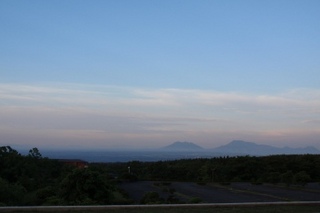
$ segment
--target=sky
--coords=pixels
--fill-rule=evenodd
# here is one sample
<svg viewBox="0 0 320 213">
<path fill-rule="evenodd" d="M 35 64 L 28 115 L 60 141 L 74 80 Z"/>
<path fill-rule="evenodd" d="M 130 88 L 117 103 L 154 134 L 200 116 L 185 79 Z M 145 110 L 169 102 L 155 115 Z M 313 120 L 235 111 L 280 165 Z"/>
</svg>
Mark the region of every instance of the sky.
<svg viewBox="0 0 320 213">
<path fill-rule="evenodd" d="M 0 0 L 0 144 L 15 147 L 50 149 L 125 149 L 158 148 L 176 141 L 190 141 L 206 148 L 214 148 L 228 143 L 233 140 L 243 140 L 280 147 L 286 146 L 295 147 L 314 146 L 320 150 L 320 0 L 270 0 L 266 1 L 246 0 L 134 0 L 56 0 L 52 1 L 32 0 Z"/>
</svg>

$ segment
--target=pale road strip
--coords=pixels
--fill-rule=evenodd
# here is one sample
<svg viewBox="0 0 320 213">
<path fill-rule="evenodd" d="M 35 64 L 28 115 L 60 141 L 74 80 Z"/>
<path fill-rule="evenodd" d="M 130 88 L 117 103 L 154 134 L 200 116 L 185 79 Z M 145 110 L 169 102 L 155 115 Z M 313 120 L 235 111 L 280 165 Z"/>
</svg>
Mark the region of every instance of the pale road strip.
<svg viewBox="0 0 320 213">
<path fill-rule="evenodd" d="M 170 204 L 148 205 L 108 205 L 86 206 L 20 206 L 4 207 L 0 207 L 0 212 L 54 212 L 77 211 L 98 211 L 112 209 L 122 209 L 143 208 L 193 208 L 210 207 L 214 208 L 225 207 L 235 207 L 258 206 L 269 206 L 286 205 L 290 205 L 292 206 L 297 205 L 301 206 L 306 205 L 304 206 L 313 205 L 320 205 L 320 201 L 297 201 L 293 202 L 258 202 L 236 203 L 214 203 L 192 204 Z"/>
</svg>

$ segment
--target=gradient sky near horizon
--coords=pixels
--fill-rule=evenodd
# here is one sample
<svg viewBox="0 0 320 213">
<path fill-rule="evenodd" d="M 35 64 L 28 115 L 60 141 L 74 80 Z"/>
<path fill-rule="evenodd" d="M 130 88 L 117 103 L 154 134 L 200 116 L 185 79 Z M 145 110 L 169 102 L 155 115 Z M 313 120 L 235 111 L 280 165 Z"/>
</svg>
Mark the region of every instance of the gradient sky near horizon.
<svg viewBox="0 0 320 213">
<path fill-rule="evenodd" d="M 161 147 L 176 141 L 190 141 L 207 148 L 213 148 L 237 139 L 281 147 L 286 146 L 294 147 L 313 146 L 320 148 L 320 0 L 270 0 L 266 1 L 246 0 L 161 0 L 157 1 L 143 0 L 56 0 L 52 1 L 32 0 L 0 0 L 0 145 L 9 145 L 13 147 L 64 149 L 151 148 Z"/>
</svg>

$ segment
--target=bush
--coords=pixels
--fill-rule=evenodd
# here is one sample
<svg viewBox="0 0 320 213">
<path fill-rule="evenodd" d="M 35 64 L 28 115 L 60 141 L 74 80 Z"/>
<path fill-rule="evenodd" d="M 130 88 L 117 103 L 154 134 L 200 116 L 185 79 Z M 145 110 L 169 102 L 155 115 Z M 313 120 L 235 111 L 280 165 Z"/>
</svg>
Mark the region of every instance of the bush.
<svg viewBox="0 0 320 213">
<path fill-rule="evenodd" d="M 198 197 L 194 197 L 190 199 L 189 202 L 189 203 L 196 204 L 197 203 L 201 203 L 202 201 L 202 199 Z"/>
<path fill-rule="evenodd" d="M 160 204 L 164 203 L 164 199 L 160 197 L 160 196 L 157 192 L 151 191 L 153 192 L 147 192 L 143 197 L 141 200 L 141 204 Z"/>
<path fill-rule="evenodd" d="M 304 171 L 302 171 L 294 175 L 294 182 L 300 184 L 304 186 L 307 183 L 311 180 L 310 176 Z"/>
<path fill-rule="evenodd" d="M 287 172 L 282 174 L 281 177 L 282 182 L 286 184 L 288 186 L 290 186 L 293 182 L 293 172 L 291 171 L 287 171 Z"/>
</svg>

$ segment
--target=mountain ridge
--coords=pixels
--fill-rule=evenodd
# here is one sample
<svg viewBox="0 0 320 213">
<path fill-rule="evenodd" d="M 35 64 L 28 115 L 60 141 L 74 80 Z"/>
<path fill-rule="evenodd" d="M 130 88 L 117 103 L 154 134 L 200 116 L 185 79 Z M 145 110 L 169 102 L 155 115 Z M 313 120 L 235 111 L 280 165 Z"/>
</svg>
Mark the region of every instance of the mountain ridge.
<svg viewBox="0 0 320 213">
<path fill-rule="evenodd" d="M 166 151 L 202 151 L 205 149 L 200 146 L 194 143 L 185 141 L 184 142 L 178 141 L 175 142 L 171 144 L 161 148 L 161 150 Z"/>
<path fill-rule="evenodd" d="M 314 147 L 310 146 L 299 148 L 284 147 L 280 148 L 273 146 L 261 144 L 257 144 L 253 142 L 249 142 L 240 140 L 234 140 L 229 143 L 216 148 L 210 150 L 214 152 L 224 153 L 237 154 L 247 155 L 262 156 L 268 155 L 287 154 L 320 154 L 320 151 Z"/>
<path fill-rule="evenodd" d="M 253 142 L 249 142 L 241 140 L 233 140 L 227 144 L 214 148 L 210 149 L 206 149 L 192 142 L 183 141 L 183 142 L 177 141 L 171 144 L 161 148 L 158 150 L 165 151 L 188 152 L 200 152 L 213 153 L 223 155 L 242 155 L 263 156 L 271 155 L 290 154 L 320 154 L 320 151 L 314 147 L 310 146 L 303 147 L 299 148 L 293 148 L 286 146 L 281 148 L 269 145 L 262 144 L 258 144 Z"/>
</svg>

